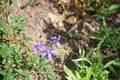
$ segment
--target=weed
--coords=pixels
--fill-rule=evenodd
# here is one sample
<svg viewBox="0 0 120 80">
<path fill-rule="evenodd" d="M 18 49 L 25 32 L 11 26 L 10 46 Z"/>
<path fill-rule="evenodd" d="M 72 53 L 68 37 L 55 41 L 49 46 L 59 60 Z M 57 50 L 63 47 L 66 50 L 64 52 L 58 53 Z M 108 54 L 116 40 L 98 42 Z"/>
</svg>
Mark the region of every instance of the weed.
<svg viewBox="0 0 120 80">
<path fill-rule="evenodd" d="M 120 49 L 120 41 L 119 43 L 120 39 L 118 36 L 120 36 L 120 28 L 115 29 L 117 28 L 115 28 L 113 29 L 109 27 L 104 28 L 106 27 L 104 27 L 99 31 L 101 32 L 93 32 L 90 36 L 91 39 L 94 39 L 99 41 L 103 40 L 104 41 L 102 45 L 102 46 L 107 48 L 111 51 L 116 51 L 117 53 L 118 49 Z"/>
<path fill-rule="evenodd" d="M 108 58 L 108 56 L 99 56 L 101 55 L 97 52 L 96 51 L 95 49 L 89 49 L 91 50 L 87 53 L 85 53 L 85 51 L 80 48 L 79 49 L 79 53 L 80 55 L 78 59 L 73 60 L 73 62 L 74 62 L 76 66 L 76 70 L 71 70 L 66 66 L 64 64 L 64 70 L 67 75 L 67 77 L 66 75 L 67 80 L 106 80 L 110 79 L 111 80 L 116 80 L 114 79 L 118 80 L 119 79 L 118 75 L 120 75 L 115 73 L 120 71 L 116 71 L 116 69 L 115 71 L 116 67 L 112 66 L 116 64 L 116 66 L 119 66 L 120 62 L 119 64 L 119 61 L 115 60 L 112 60 L 105 63 L 103 63 L 106 58 Z M 110 78 L 109 76 L 111 73 L 115 75 L 116 77 L 113 78 L 115 79 Z M 107 69 L 110 68 L 110 70 Z"/>
<path fill-rule="evenodd" d="M 28 45 L 27 45 L 29 40 L 24 33 L 21 33 L 25 30 L 26 22 L 27 20 L 21 16 L 16 16 L 10 21 L 12 22 L 8 22 L 5 18 L 1 17 L 0 18 L 0 50 L 0 76 L 2 80 L 17 80 L 21 79 L 26 80 L 32 80 L 32 78 L 30 74 L 33 71 L 37 73 L 39 73 L 39 75 L 46 75 L 48 79 L 51 79 L 54 72 L 50 62 L 45 59 L 41 58 L 40 55 L 34 55 L 32 51 L 30 50 Z M 42 76 L 43 78 L 46 76 Z M 48 75 L 50 76 L 47 76 Z"/>
</svg>

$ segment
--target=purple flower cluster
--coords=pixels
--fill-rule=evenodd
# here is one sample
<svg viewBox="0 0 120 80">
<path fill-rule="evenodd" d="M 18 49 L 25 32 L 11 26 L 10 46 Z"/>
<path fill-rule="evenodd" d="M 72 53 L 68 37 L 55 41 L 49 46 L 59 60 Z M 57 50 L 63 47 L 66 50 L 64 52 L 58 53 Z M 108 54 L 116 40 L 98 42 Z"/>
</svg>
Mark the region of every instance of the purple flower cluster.
<svg viewBox="0 0 120 80">
<path fill-rule="evenodd" d="M 42 56 L 43 58 L 47 56 L 48 59 L 51 60 L 52 60 L 52 56 L 57 54 L 57 51 L 49 47 L 45 46 L 44 42 L 40 42 L 39 44 L 35 45 L 35 48 L 33 52 L 34 52 L 34 54 L 40 53 L 41 54 L 41 58 Z M 55 35 L 55 37 L 51 37 L 51 41 L 56 43 L 56 46 L 59 48 L 61 46 L 60 41 L 61 36 L 56 37 Z"/>
<path fill-rule="evenodd" d="M 59 48 L 61 46 L 60 42 L 61 36 L 59 35 L 58 37 L 54 36 L 55 37 L 51 37 L 51 41 L 55 42 L 57 47 Z"/>
</svg>

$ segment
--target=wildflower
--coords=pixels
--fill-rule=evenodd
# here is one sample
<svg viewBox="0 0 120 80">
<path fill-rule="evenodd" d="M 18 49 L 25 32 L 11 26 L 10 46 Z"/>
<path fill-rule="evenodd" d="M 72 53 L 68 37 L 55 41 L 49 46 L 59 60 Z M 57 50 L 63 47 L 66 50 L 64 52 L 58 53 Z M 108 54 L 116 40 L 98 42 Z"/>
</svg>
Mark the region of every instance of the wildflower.
<svg viewBox="0 0 120 80">
<path fill-rule="evenodd" d="M 40 44 L 35 45 L 35 48 L 33 52 L 35 54 L 40 52 L 40 53 L 45 51 L 45 47 L 43 42 L 38 43 Z"/>
<path fill-rule="evenodd" d="M 60 39 L 61 41 L 61 36 L 59 35 L 58 37 L 54 36 L 56 37 L 51 37 L 51 41 L 55 42 L 57 47 L 59 48 L 61 46 Z"/>
<path fill-rule="evenodd" d="M 52 56 L 58 53 L 57 52 L 57 51 L 52 49 L 48 47 L 49 48 L 46 48 L 45 52 L 42 52 L 41 55 L 43 57 L 48 56 L 46 57 L 50 60 L 52 60 Z"/>
<path fill-rule="evenodd" d="M 56 52 L 58 51 L 51 49 L 53 48 L 47 47 L 46 48 L 43 42 L 38 43 L 40 44 L 35 45 L 35 50 L 33 52 L 35 53 L 33 54 L 40 53 L 42 58 L 46 57 L 46 55 L 48 59 L 51 60 L 52 60 L 52 56 L 58 53 Z"/>
</svg>

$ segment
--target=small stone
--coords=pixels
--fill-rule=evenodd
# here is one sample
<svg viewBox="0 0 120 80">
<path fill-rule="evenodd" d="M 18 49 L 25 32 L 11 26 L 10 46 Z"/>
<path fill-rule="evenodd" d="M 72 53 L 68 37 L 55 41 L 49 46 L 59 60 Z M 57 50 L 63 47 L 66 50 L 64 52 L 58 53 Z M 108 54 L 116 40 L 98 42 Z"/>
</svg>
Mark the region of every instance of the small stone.
<svg viewBox="0 0 120 80">
<path fill-rule="evenodd" d="M 70 17 L 64 20 L 64 22 L 68 23 L 69 24 L 76 24 L 77 22 L 77 18 L 73 16 L 70 16 Z"/>
<path fill-rule="evenodd" d="M 45 20 L 44 18 L 44 23 L 48 25 L 52 25 L 52 23 L 50 19 L 51 18 L 46 18 Z"/>
</svg>

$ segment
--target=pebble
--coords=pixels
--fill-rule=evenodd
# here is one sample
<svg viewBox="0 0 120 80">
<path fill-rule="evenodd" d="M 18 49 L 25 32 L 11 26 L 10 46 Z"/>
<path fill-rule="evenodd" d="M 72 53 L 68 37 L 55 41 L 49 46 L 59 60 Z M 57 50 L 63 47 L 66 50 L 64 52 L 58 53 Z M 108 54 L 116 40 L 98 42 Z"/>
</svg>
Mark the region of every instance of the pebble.
<svg viewBox="0 0 120 80">
<path fill-rule="evenodd" d="M 44 18 L 44 23 L 50 26 L 51 24 L 52 26 L 52 20 L 51 22 L 50 18 L 46 18 L 45 20 Z"/>
</svg>

